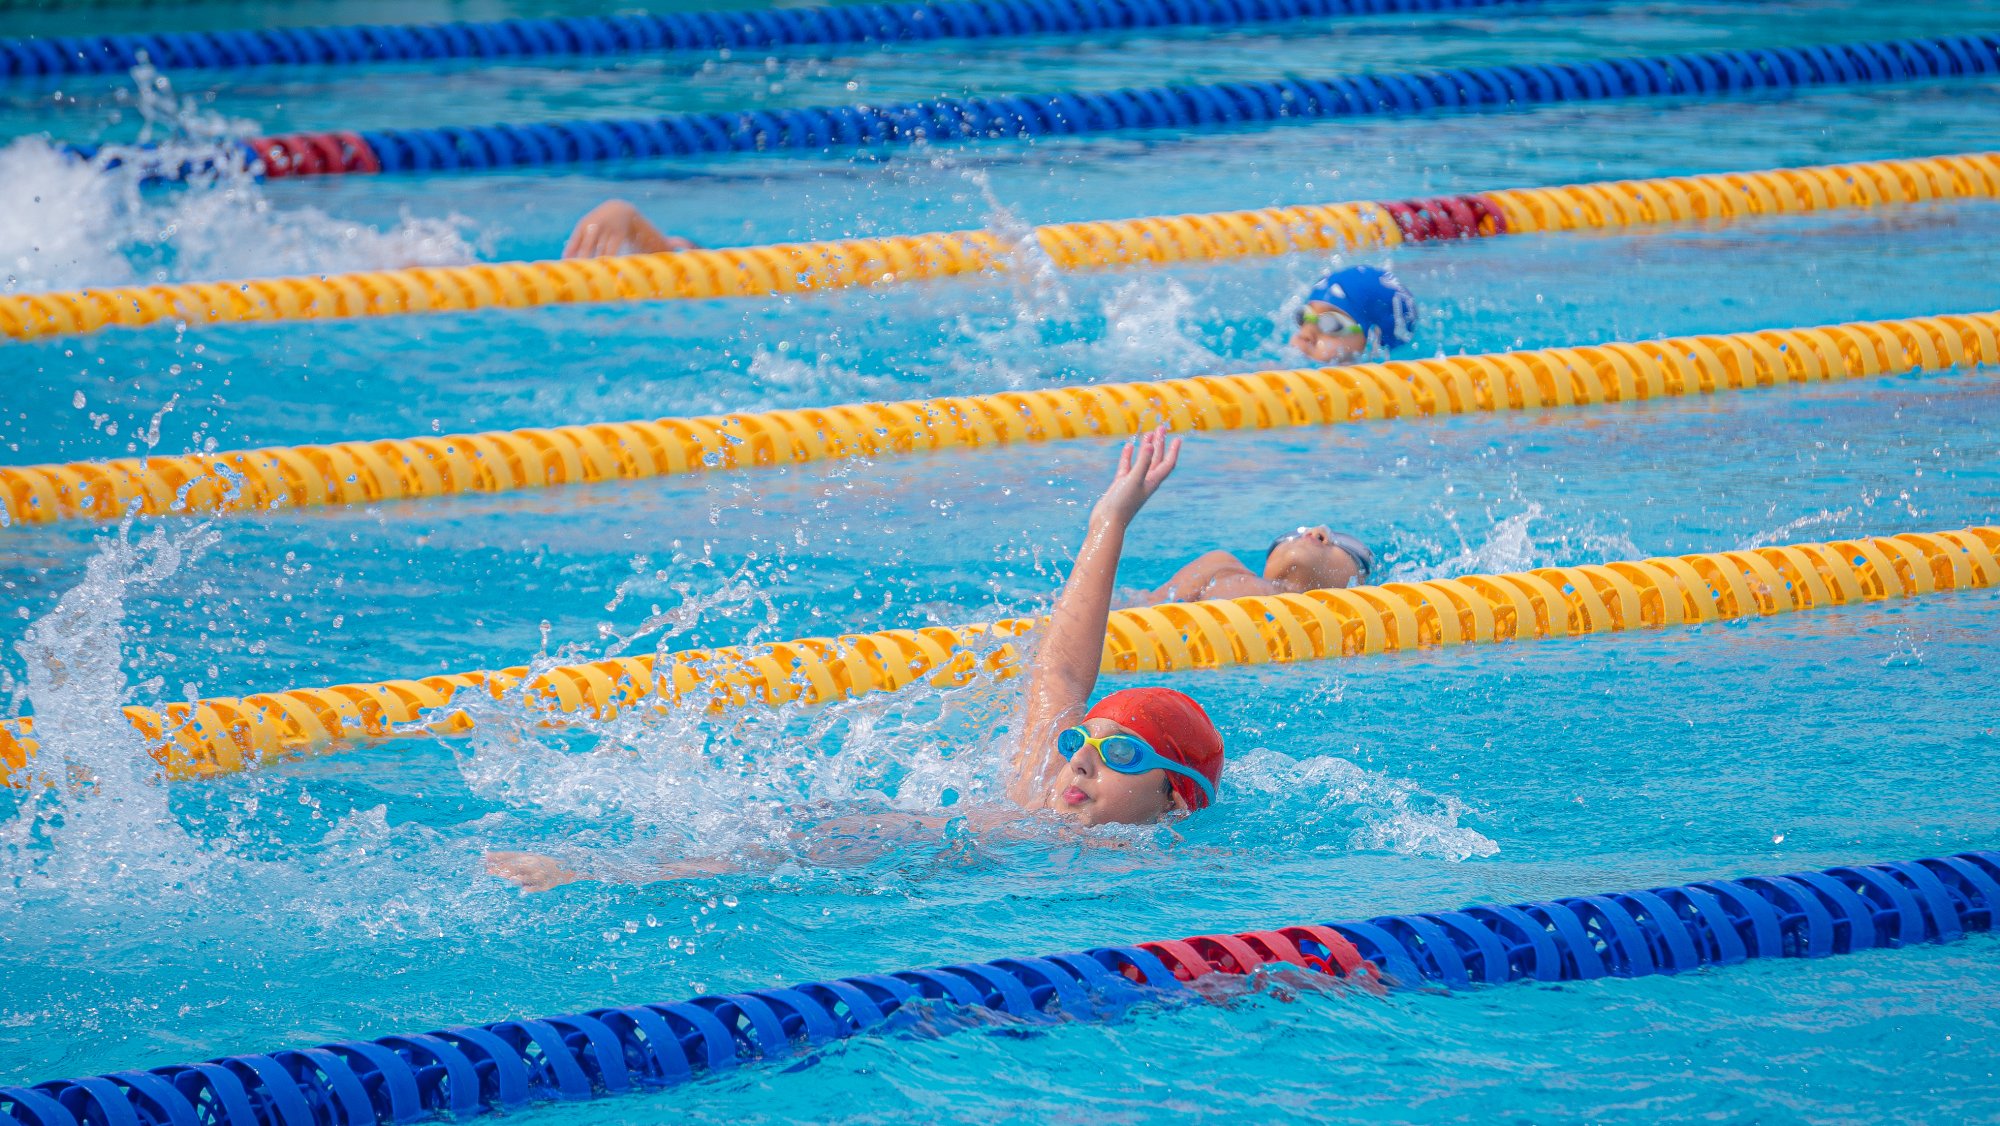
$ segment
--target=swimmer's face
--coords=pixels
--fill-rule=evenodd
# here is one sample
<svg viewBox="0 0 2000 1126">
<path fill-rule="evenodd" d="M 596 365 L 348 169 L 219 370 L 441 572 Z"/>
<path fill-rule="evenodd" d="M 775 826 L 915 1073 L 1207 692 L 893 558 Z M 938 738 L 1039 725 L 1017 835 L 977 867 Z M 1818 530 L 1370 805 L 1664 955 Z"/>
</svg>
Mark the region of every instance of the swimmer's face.
<svg viewBox="0 0 2000 1126">
<path fill-rule="evenodd" d="M 1095 747 L 1085 746 L 1066 762 L 1055 782 L 1057 812 L 1086 825 L 1117 823 L 1142 824 L 1154 822 L 1187 807 L 1173 792 L 1167 771 L 1156 769 L 1132 776 L 1106 768 Z M 1084 724 L 1095 738 L 1120 733 L 1138 736 L 1130 728 L 1106 719 L 1090 719 Z"/>
<path fill-rule="evenodd" d="M 1315 589 L 1340 589 L 1355 585 L 1360 581 L 1360 569 L 1353 557 L 1331 542 L 1330 529 L 1323 525 L 1309 528 L 1279 541 L 1270 551 L 1263 569 L 1264 578 L 1300 591 Z"/>
<path fill-rule="evenodd" d="M 1354 362 L 1366 351 L 1367 339 L 1365 332 L 1355 332 L 1353 319 L 1329 303 L 1313 300 L 1305 305 L 1306 323 L 1300 324 L 1291 341 L 1291 345 L 1314 362 L 1323 365 L 1335 365 Z"/>
</svg>

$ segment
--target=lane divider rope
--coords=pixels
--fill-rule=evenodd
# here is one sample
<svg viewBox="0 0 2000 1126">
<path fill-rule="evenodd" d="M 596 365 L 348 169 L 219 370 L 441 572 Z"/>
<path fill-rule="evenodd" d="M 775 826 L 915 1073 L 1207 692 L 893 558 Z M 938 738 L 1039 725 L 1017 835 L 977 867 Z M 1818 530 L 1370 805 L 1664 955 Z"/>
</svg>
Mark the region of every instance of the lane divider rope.
<svg viewBox="0 0 2000 1126">
<path fill-rule="evenodd" d="M 1163 421 L 1177 430 L 1245 430 L 1604 404 L 2000 364 L 2000 311 L 1355 365 L 703 416 L 0 468 L 0 527 L 141 515 L 244 513 L 573 485 L 846 458 L 877 458 L 949 449 L 1131 435 Z"/>
<path fill-rule="evenodd" d="M 1206 1002 L 1189 984 L 1212 975 L 1318 974 L 1376 993 L 1392 989 L 1461 990 L 1517 982 L 1553 983 L 1677 974 L 1760 959 L 1808 958 L 1947 942 L 1995 929 L 2000 910 L 2000 852 L 1971 853 L 1499 905 L 1212 934 L 1034 957 L 1015 957 L 695 997 L 677 1003 L 607 1007 L 539 1019 L 520 1019 L 218 1058 L 206 1062 L 0 1088 L 0 1113 L 21 1126 L 87 1126 L 91 1123 L 209 1123 L 215 1126 L 356 1126 L 513 1112 L 540 1100 L 576 1101 L 685 1084 L 762 1061 L 790 1060 L 863 1032 L 930 1036 L 991 1025 L 997 1016 L 1016 1026 L 1119 1019 L 1136 1005 Z"/>
<path fill-rule="evenodd" d="M 1816 87 L 1975 77 L 2000 73 L 2000 35 L 1965 35 L 1802 47 L 1730 50 L 1588 61 L 1498 65 L 1435 71 L 1167 86 L 1150 88 L 933 99 L 911 103 L 675 114 L 651 118 L 307 133 L 247 139 L 227 156 L 192 160 L 139 145 L 106 154 L 106 168 L 134 159 L 152 179 L 178 179 L 234 160 L 269 178 L 346 174 L 474 172 L 500 168 L 751 153 L 819 153 L 847 147 L 1102 134 L 1126 130 L 1171 128 L 1184 133 L 1232 129 L 1242 125 L 1336 119 L 1380 114 L 1421 115 L 1646 97 L 1715 98 Z M 80 159 L 98 155 L 95 147 L 70 148 Z"/>
<path fill-rule="evenodd" d="M 1311 592 L 1114 610 L 1108 622 L 1102 666 L 1106 673 L 1163 672 L 1324 659 L 1481 643 L 1690 625 L 2000 585 L 2000 526 L 1842 540 Z M 697 708 L 712 713 L 749 705 L 816 704 L 905 688 L 920 680 L 941 688 L 965 686 L 981 675 L 1007 678 L 1019 672 L 1019 654 L 1010 642 L 1039 623 L 1016 617 L 988 624 L 899 630 L 606 660 L 532 672 L 526 667 L 273 692 L 121 710 L 169 779 L 213 777 L 350 742 L 409 733 L 419 721 L 440 735 L 470 730 L 473 720 L 451 704 L 461 691 L 515 696 L 549 718 L 585 714 L 604 720 L 633 708 Z M 0 723 L 0 757 L 12 786 L 37 784 L 35 721 L 26 717 Z"/>
<path fill-rule="evenodd" d="M 221 323 L 301 320 L 530 307 L 567 303 L 710 299 L 798 293 L 1004 271 L 1017 259 L 1017 248 L 989 231 L 958 231 L 559 261 L 516 262 L 208 282 L 188 282 L 0 295 L 0 335 L 22 340 L 165 322 L 195 327 Z M 1516 189 L 1394 202 L 1358 202 L 1044 225 L 1033 230 L 1034 242 L 1048 264 L 1067 270 L 1144 266 L 1539 232 L 1612 229 L 1947 200 L 2000 197 L 2000 153 L 1981 152 L 1934 157 Z"/>
<path fill-rule="evenodd" d="M 796 46 L 976 39 L 1038 35 L 1076 35 L 1186 26 L 1231 26 L 1345 16 L 1432 13 L 1539 5 L 1536 0 L 934 0 L 930 2 L 846 4 L 788 9 L 673 12 L 408 24 L 253 28 L 0 39 L 0 77 L 122 73 L 144 61 L 166 71 L 264 66 L 345 66 L 458 59 L 502 60 L 563 56 L 617 56 L 693 50 L 758 50 Z"/>
</svg>

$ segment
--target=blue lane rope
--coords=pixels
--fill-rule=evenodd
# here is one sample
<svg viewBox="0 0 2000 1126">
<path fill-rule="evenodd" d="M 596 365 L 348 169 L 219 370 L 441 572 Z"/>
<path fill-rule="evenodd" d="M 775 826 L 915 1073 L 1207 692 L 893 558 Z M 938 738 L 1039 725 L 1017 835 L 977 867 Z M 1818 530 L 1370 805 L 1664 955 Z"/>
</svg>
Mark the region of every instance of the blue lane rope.
<svg viewBox="0 0 2000 1126">
<path fill-rule="evenodd" d="M 616 56 L 680 50 L 766 49 L 779 47 L 1112 32 L 1181 26 L 1226 26 L 1360 15 L 1415 14 L 1538 5 L 1546 0 L 936 0 L 912 3 L 844 5 L 780 10 L 655 13 L 428 24 L 277 28 L 0 39 L 0 77 L 122 73 L 144 59 L 165 71 L 273 65 L 347 65 L 456 59 L 526 59 L 551 56 Z"/>
<path fill-rule="evenodd" d="M 2000 852 L 1970 852 L 1952 856 L 1494 906 L 1092 950 L 843 979 L 646 1005 L 390 1036 L 0 1089 L 0 1112 L 23 1126 L 170 1124 L 180 1126 L 357 1126 L 410 1122 L 446 1111 L 459 1118 L 551 1099 L 576 1100 L 683 1083 L 753 1062 L 797 1056 L 835 1039 L 923 1022 L 952 1026 L 954 1009 L 985 1009 L 1028 1022 L 1113 1019 L 1139 1001 L 1198 998 L 1175 975 L 1244 971 L 1284 963 L 1396 987 L 1448 989 L 1528 980 L 1548 982 L 1677 973 L 1760 958 L 1808 958 L 1943 941 L 1993 929 L 2000 909 Z M 1356 951 L 1374 968 L 1352 966 Z"/>
<path fill-rule="evenodd" d="M 1136 129 L 1216 130 L 1249 123 L 1316 120 L 1376 114 L 1409 115 L 1654 96 L 1713 97 L 1855 83 L 1883 83 L 1993 75 L 2000 70 L 2000 35 L 1981 34 L 1795 48 L 1760 48 L 1545 64 L 1513 64 L 1434 71 L 1046 94 L 933 99 L 914 103 L 682 114 L 647 119 L 402 129 L 257 138 L 244 142 L 244 156 L 268 176 L 387 172 L 437 173 L 602 161 L 757 152 L 818 152 L 832 148 L 937 141 L 1079 135 Z M 195 165 L 162 166 L 148 172 L 169 179 L 188 174 Z"/>
</svg>

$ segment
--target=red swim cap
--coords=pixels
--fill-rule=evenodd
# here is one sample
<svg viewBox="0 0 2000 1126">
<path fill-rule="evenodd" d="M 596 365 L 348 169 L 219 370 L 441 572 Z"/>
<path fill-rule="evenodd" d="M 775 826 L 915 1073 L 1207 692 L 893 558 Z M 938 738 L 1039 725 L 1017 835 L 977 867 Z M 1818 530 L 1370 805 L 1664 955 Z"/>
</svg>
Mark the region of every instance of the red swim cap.
<svg viewBox="0 0 2000 1126">
<path fill-rule="evenodd" d="M 1199 772 L 1218 788 L 1224 760 L 1223 739 L 1201 706 L 1188 695 L 1168 688 L 1127 688 L 1104 697 L 1087 714 L 1086 719 L 1107 719 L 1130 729 L 1161 754 Z M 1169 773 L 1171 785 L 1191 810 L 1205 807 L 1209 800 L 1191 779 Z"/>
</svg>

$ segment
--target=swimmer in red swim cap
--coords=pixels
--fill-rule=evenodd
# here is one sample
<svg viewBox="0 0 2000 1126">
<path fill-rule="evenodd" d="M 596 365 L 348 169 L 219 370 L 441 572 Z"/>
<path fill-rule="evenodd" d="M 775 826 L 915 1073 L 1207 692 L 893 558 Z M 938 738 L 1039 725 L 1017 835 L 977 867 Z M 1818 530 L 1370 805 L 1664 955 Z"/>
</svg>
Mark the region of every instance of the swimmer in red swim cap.
<svg viewBox="0 0 2000 1126">
<path fill-rule="evenodd" d="M 1199 704 L 1183 693 L 1159 687 L 1121 690 L 1086 708 L 1097 681 L 1118 562 L 1129 523 L 1174 469 L 1182 445 L 1159 428 L 1125 447 L 1113 482 L 1092 510 L 1087 536 L 1041 638 L 1030 673 L 1025 734 L 1012 764 L 1008 795 L 1026 809 L 1050 809 L 1084 824 L 1149 823 L 1206 807 L 1214 802 L 1224 760 L 1223 739 Z"/>
<path fill-rule="evenodd" d="M 1042 637 L 1029 676 L 1025 736 L 1007 767 L 1008 796 L 1024 810 L 1048 810 L 1082 825 L 1157 822 L 1207 807 L 1216 799 L 1224 761 L 1223 739 L 1200 705 L 1180 691 L 1153 687 L 1117 690 L 1087 708 L 1097 681 L 1116 571 L 1126 530 L 1134 516 L 1174 469 L 1180 440 L 1168 441 L 1163 428 L 1146 434 L 1124 449 L 1114 481 L 1092 511 L 1088 533 Z M 877 813 L 822 821 L 809 833 L 790 834 L 809 862 L 840 865 L 870 861 L 906 840 L 936 837 L 951 820 L 962 818 L 976 830 L 1005 835 L 1010 824 L 1030 824 L 1016 809 L 990 809 L 945 814 Z M 487 871 L 534 892 L 585 879 L 645 880 L 702 877 L 738 871 L 750 864 L 775 866 L 797 857 L 754 847 L 726 857 L 697 857 L 657 864 L 649 873 L 585 874 L 561 859 L 532 852 L 493 851 L 486 855 Z"/>
</svg>

